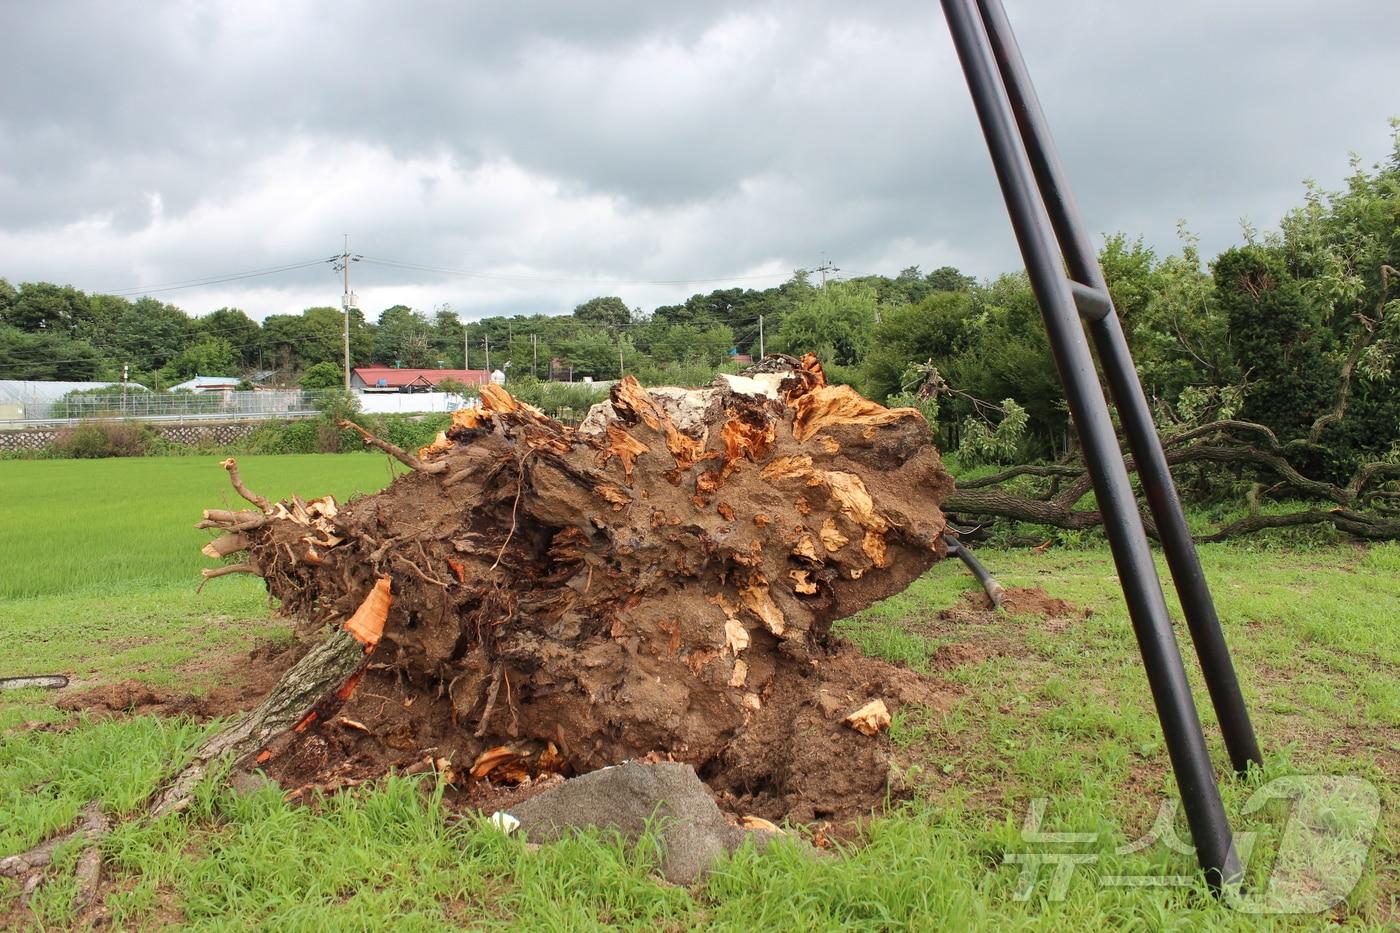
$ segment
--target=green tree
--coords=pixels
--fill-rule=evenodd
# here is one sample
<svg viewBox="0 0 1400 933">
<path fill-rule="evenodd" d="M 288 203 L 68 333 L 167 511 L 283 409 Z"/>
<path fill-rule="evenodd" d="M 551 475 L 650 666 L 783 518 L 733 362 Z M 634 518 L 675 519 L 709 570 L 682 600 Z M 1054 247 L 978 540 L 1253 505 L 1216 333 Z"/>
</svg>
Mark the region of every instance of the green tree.
<svg viewBox="0 0 1400 933">
<path fill-rule="evenodd" d="M 1231 355 L 1227 317 L 1216 300 L 1214 280 L 1203 268 L 1196 239 L 1184 226 L 1178 231 L 1182 241 L 1182 251 L 1159 262 L 1147 276 L 1145 301 L 1141 297 L 1145 284 L 1132 280 L 1143 277 L 1142 266 L 1136 262 L 1118 263 L 1111 254 L 1103 256 L 1111 293 L 1127 307 L 1125 327 L 1147 397 L 1164 402 L 1175 402 L 1188 387 L 1215 386 L 1218 390 L 1235 385 L 1240 380 Z"/>
<path fill-rule="evenodd" d="M 180 353 L 192 336 L 194 327 L 192 320 L 178 307 L 147 297 L 119 307 L 119 315 L 113 323 L 109 342 L 104 348 L 118 365 L 127 364 L 132 370 L 149 373 L 158 370 Z"/>
<path fill-rule="evenodd" d="M 916 305 L 894 307 L 885 311 L 873 331 L 870 346 L 862 365 L 864 390 L 871 398 L 884 399 L 903 390 L 904 375 L 909 366 L 932 360 L 935 366 L 944 369 L 967 348 L 975 309 L 971 292 L 932 292 Z"/>
<path fill-rule="evenodd" d="M 22 283 L 3 309 L 3 315 L 0 322 L 30 332 L 42 330 L 75 334 L 87 319 L 89 302 L 85 294 L 71 286 L 59 286 L 48 282 Z"/>
<path fill-rule="evenodd" d="M 875 289 L 864 282 L 834 282 L 824 288 L 812 290 L 803 301 L 783 318 L 775 348 L 797 356 L 812 351 L 827 364 L 850 365 L 859 363 L 866 347 L 879 309 Z"/>
<path fill-rule="evenodd" d="M 616 334 L 632 321 L 632 313 L 623 300 L 615 296 L 607 296 L 594 298 L 575 307 L 573 317 L 581 323 L 605 329 L 610 334 Z"/>
<path fill-rule="evenodd" d="M 678 362 L 717 366 L 726 360 L 735 343 L 733 331 L 728 325 L 713 325 L 703 328 L 696 325 L 684 325 L 666 326 L 662 325 L 652 336 L 649 355 L 655 363 Z"/>
<path fill-rule="evenodd" d="M 953 266 L 943 266 L 931 272 L 925 278 L 933 291 L 967 291 L 976 285 L 976 278 L 965 275 Z"/>
<path fill-rule="evenodd" d="M 414 368 L 431 368 L 435 366 L 437 357 L 432 344 L 432 326 L 422 314 L 404 305 L 396 305 L 382 311 L 374 335 L 374 356 L 380 362 L 386 365 Z"/>
<path fill-rule="evenodd" d="M 561 349 L 571 365 L 575 380 L 587 375 L 597 379 L 615 378 L 619 372 L 619 346 L 618 341 L 595 329 L 586 329 L 562 343 Z M 627 347 L 622 353 L 626 357 Z M 635 358 L 635 348 L 631 353 Z"/>
<path fill-rule="evenodd" d="M 0 322 L 6 321 L 6 314 L 16 299 L 18 292 L 9 281 L 0 276 Z"/>
<path fill-rule="evenodd" d="M 344 383 L 342 368 L 337 364 L 329 362 L 322 362 L 311 365 L 303 372 L 298 384 L 305 391 L 316 391 L 342 388 Z"/>
<path fill-rule="evenodd" d="M 1053 362 L 1039 308 L 1024 272 L 1000 276 L 972 293 L 975 311 L 969 322 L 966 352 L 953 359 L 943 373 L 950 385 L 980 400 L 1016 399 L 1024 406 L 1028 416 L 1024 451 L 1032 457 L 1064 454 L 1071 442 L 1061 383 Z M 949 418 L 963 419 L 974 412 L 968 400 L 960 399 L 950 407 Z"/>
<path fill-rule="evenodd" d="M 222 337 L 205 337 L 186 347 L 160 369 L 161 383 L 168 384 L 185 381 L 197 375 L 230 375 L 238 369 L 239 356 L 229 341 Z"/>
<path fill-rule="evenodd" d="M 1330 356 L 1335 340 L 1320 309 L 1306 298 L 1298 281 L 1289 273 L 1281 255 L 1263 246 L 1246 246 L 1225 251 L 1213 263 L 1216 297 L 1227 318 L 1231 348 L 1237 368 L 1246 374 L 1250 384 L 1242 414 L 1245 418 L 1267 425 L 1285 440 L 1304 436 L 1314 421 L 1328 406 L 1334 396 L 1339 368 Z"/>
<path fill-rule="evenodd" d="M 434 359 L 443 359 L 449 367 L 455 367 L 462 362 L 464 327 L 457 314 L 446 303 L 434 309 L 429 340 Z"/>
<path fill-rule="evenodd" d="M 236 354 L 240 365 L 247 367 L 255 366 L 259 357 L 261 331 L 259 325 L 240 309 L 224 307 L 194 320 L 196 333 L 204 337 L 225 339 Z"/>
<path fill-rule="evenodd" d="M 53 333 L 45 331 L 29 332 L 7 325 L 0 325 L 0 378 L 28 380 L 91 380 L 99 377 L 103 369 L 103 362 L 97 350 L 89 342 L 71 337 L 64 333 Z"/>
<path fill-rule="evenodd" d="M 262 337 L 265 364 L 281 369 L 299 370 L 318 362 L 341 363 L 343 355 L 343 312 L 339 309 L 327 306 L 306 309 L 301 315 L 271 315 L 263 320 Z M 371 362 L 374 336 L 358 309 L 350 313 L 350 338 L 352 366 Z"/>
</svg>

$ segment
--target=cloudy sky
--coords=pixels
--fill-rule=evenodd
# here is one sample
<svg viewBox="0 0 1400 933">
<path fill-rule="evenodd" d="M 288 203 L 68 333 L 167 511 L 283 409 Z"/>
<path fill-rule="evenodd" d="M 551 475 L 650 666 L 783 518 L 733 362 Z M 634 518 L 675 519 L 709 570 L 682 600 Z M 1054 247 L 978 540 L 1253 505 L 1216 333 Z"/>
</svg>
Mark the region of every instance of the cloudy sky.
<svg viewBox="0 0 1400 933">
<path fill-rule="evenodd" d="M 344 232 L 366 260 L 352 266 L 352 284 L 370 315 L 398 301 L 427 310 L 445 302 L 469 318 L 498 313 L 561 312 L 600 292 L 646 309 L 718 286 L 766 287 L 829 259 L 848 275 L 954 265 L 981 277 L 1019 267 L 1019 258 L 937 2 L 535 3 L 53 2 L 0 2 L 0 276 L 127 292 L 309 263 L 338 252 Z M 1162 252 L 1175 249 L 1177 220 L 1187 219 L 1209 254 L 1239 239 L 1240 217 L 1267 228 L 1298 199 L 1302 178 L 1338 185 L 1353 150 L 1370 163 L 1388 154 L 1388 117 L 1400 113 L 1400 60 L 1393 52 L 1400 16 L 1396 0 L 1006 0 L 1091 229 L 1142 234 Z M 233 304 L 256 317 L 339 302 L 339 278 L 325 265 L 153 293 L 196 314 Z"/>
</svg>

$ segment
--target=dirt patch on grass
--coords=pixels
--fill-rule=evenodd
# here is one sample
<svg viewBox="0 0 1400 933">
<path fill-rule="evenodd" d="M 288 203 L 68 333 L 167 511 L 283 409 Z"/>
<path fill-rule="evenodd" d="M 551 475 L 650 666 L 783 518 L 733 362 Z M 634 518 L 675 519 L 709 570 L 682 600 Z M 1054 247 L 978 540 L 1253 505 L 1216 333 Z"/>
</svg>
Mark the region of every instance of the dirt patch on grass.
<svg viewBox="0 0 1400 933">
<path fill-rule="evenodd" d="M 1092 615 L 1092 610 L 1050 595 L 1040 588 L 1013 588 L 1006 590 L 1002 611 L 994 610 L 988 596 L 980 589 L 966 591 L 955 605 L 939 611 L 931 620 L 904 624 L 907 629 L 943 642 L 935 651 L 930 662 L 933 670 L 946 672 L 1001 656 L 1026 657 L 1030 652 L 1026 644 L 1026 621 L 1038 622 L 1040 630 L 1050 633 L 1061 633 Z"/>
<path fill-rule="evenodd" d="M 988 649 L 981 645 L 971 642 L 946 644 L 936 649 L 932 659 L 932 666 L 937 670 L 950 670 L 964 665 L 980 663 L 989 657 Z"/>
<path fill-rule="evenodd" d="M 1092 610 L 1076 605 L 1070 601 L 1051 596 L 1039 587 L 1013 587 L 1006 589 L 1003 599 L 1003 612 L 1016 617 L 1035 617 L 1045 621 L 1048 629 L 1052 624 L 1055 630 L 1061 630 L 1092 615 Z M 995 620 L 995 612 L 988 596 L 982 590 L 972 590 L 965 593 L 958 603 L 937 613 L 941 621 L 955 623 L 985 623 Z"/>
<path fill-rule="evenodd" d="M 844 722 L 845 716 L 872 699 L 882 699 L 892 713 L 911 705 L 946 712 L 961 689 L 884 660 L 869 658 L 847 643 L 834 639 L 831 652 L 809 659 L 807 675 L 777 682 L 747 730 L 715 756 L 693 764 L 714 791 L 721 808 L 733 814 L 803 822 L 831 821 L 839 832 L 891 802 L 909 797 L 910 789 L 890 780 L 891 747 L 887 732 L 864 737 Z M 430 681 L 419 682 L 386 663 L 371 664 L 354 696 L 335 717 L 299 734 L 261 767 L 295 799 L 308 800 L 377 779 L 386 773 L 441 774 L 452 781 L 445 800 L 457 812 L 504 810 L 554 785 L 560 775 L 526 775 L 521 783 L 473 778 L 460 747 L 471 726 L 455 710 L 451 697 Z M 91 688 L 59 698 L 58 708 L 97 717 L 141 715 L 186 716 L 201 719 L 229 716 L 253 708 L 306 649 L 304 645 L 268 642 L 247 653 L 205 660 L 180 670 L 192 679 L 217 683 L 205 694 L 128 680 Z M 682 760 L 675 752 L 654 751 L 652 760 Z"/>
<path fill-rule="evenodd" d="M 245 653 L 204 659 L 176 670 L 179 675 L 194 684 L 210 682 L 213 686 L 201 696 L 187 688 L 158 686 L 130 679 L 61 695 L 54 705 L 65 711 L 99 717 L 118 715 L 184 715 L 199 719 L 219 718 L 245 711 L 256 705 L 284 673 L 307 649 L 300 643 L 266 642 Z"/>
</svg>

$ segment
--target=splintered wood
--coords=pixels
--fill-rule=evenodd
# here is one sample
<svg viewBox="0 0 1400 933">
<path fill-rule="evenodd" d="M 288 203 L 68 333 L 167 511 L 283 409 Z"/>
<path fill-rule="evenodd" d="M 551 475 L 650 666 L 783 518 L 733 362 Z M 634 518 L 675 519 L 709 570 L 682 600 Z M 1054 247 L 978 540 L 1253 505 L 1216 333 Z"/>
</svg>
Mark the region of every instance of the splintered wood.
<svg viewBox="0 0 1400 933">
<path fill-rule="evenodd" d="M 288 726 L 319 710 L 301 732 L 320 741 L 315 754 L 259 740 L 263 767 L 293 787 L 446 758 L 457 780 L 529 781 L 543 774 L 575 773 L 654 753 L 694 763 L 718 789 L 763 786 L 774 799 L 801 798 L 808 786 L 782 746 L 801 741 L 817 755 L 843 756 L 842 745 L 861 746 L 849 763 L 875 769 L 859 792 L 876 797 L 884 785 L 884 760 L 859 761 L 880 750 L 818 711 L 817 690 L 851 694 L 874 680 L 909 685 L 912 675 L 855 655 L 828 635 L 831 623 L 905 587 L 943 554 L 941 502 L 953 489 L 922 416 L 914 409 L 887 409 L 826 380 L 814 357 L 770 359 L 744 377 L 721 377 L 707 389 L 647 389 L 626 377 L 577 429 L 561 425 L 492 384 L 431 444 L 411 454 L 365 433 L 367 443 L 414 467 L 383 492 L 341 505 L 328 498 L 272 503 L 244 487 L 233 463 L 226 464 L 236 489 L 255 509 L 207 511 L 202 526 L 219 530 L 204 552 L 261 576 L 284 610 L 348 634 L 343 663 L 325 667 L 322 695 L 341 695 L 344 715 L 335 729 L 304 679 L 292 693 L 306 703 Z M 892 686 L 881 696 L 896 707 L 904 698 Z M 355 659 L 377 643 L 373 665 Z"/>
</svg>

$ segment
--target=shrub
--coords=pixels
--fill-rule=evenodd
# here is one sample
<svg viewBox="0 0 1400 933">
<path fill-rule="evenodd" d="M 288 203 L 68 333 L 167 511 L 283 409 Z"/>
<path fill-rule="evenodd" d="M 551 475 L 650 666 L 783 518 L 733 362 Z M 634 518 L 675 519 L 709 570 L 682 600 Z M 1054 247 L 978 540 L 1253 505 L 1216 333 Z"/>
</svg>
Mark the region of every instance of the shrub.
<svg viewBox="0 0 1400 933">
<path fill-rule="evenodd" d="M 258 427 L 244 438 L 240 446 L 253 454 L 291 454 L 314 453 L 317 448 L 317 428 L 315 420 L 300 420 L 302 421 L 274 422 Z"/>
<path fill-rule="evenodd" d="M 150 429 L 138 423 L 129 421 L 89 421 L 61 430 L 51 445 L 52 450 L 60 457 L 85 459 L 144 456 L 151 444 L 154 434 Z"/>
<path fill-rule="evenodd" d="M 421 416 L 387 415 L 381 416 L 371 429 L 377 436 L 405 450 L 414 451 L 433 442 L 438 432 L 446 430 L 451 423 L 451 416 L 447 414 L 430 414 Z"/>
<path fill-rule="evenodd" d="M 299 385 L 303 390 L 310 391 L 337 389 L 343 388 L 343 371 L 337 364 L 328 362 L 321 362 L 313 365 L 304 371 L 299 381 Z"/>
</svg>

